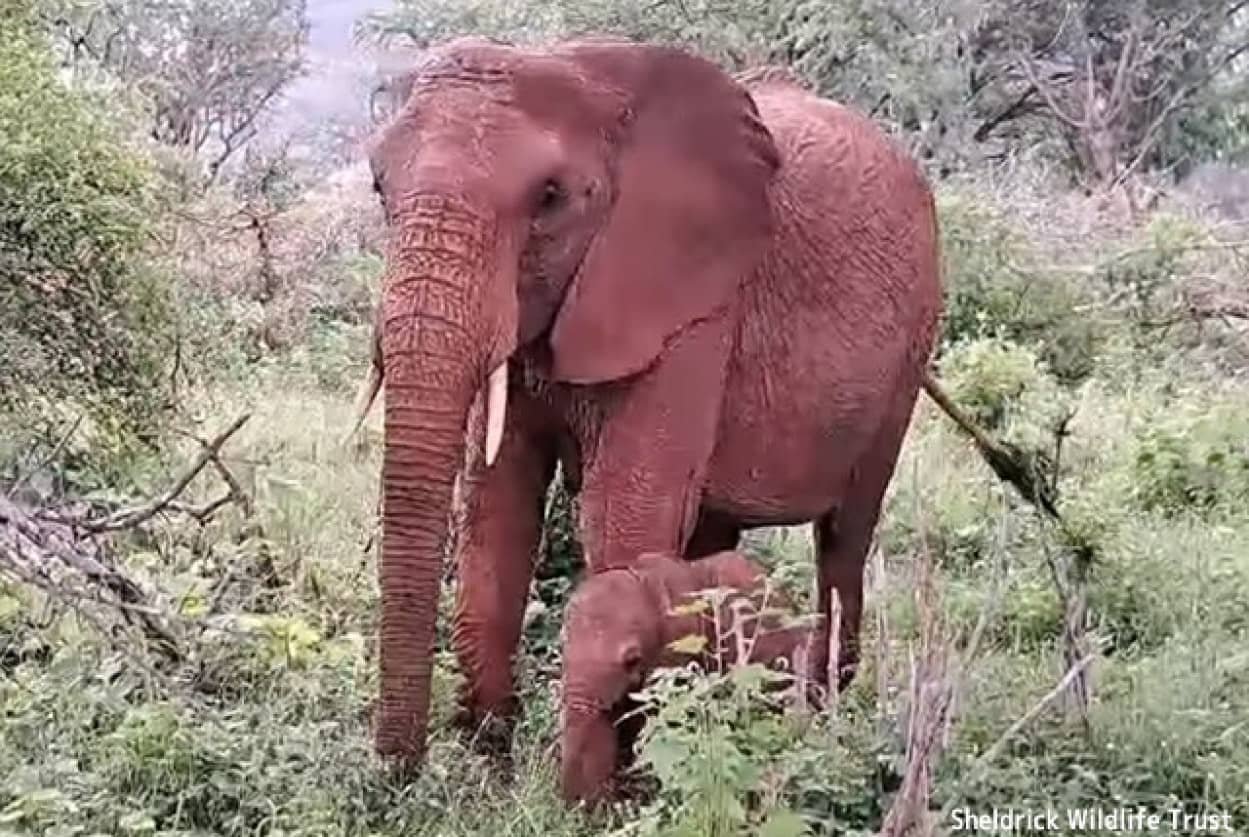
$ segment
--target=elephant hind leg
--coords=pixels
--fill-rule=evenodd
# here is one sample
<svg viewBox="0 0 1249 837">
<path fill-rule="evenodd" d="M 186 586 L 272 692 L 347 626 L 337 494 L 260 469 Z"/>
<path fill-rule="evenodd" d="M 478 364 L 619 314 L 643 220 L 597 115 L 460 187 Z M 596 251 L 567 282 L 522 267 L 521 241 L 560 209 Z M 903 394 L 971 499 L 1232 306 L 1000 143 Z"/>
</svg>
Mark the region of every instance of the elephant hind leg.
<svg viewBox="0 0 1249 837">
<path fill-rule="evenodd" d="M 886 490 L 893 474 L 918 391 L 912 387 L 909 393 L 900 394 L 894 409 L 859 462 L 855 464 L 840 507 L 824 515 L 814 523 L 817 566 L 819 612 L 828 616 L 832 600 L 832 591 L 836 591 L 841 611 L 839 623 L 839 653 L 836 676 L 838 690 L 846 689 L 855 676 L 860 658 L 859 637 L 862 616 L 864 569 Z M 815 663 L 818 680 L 828 686 L 830 623 L 826 621 L 816 646 Z"/>
</svg>

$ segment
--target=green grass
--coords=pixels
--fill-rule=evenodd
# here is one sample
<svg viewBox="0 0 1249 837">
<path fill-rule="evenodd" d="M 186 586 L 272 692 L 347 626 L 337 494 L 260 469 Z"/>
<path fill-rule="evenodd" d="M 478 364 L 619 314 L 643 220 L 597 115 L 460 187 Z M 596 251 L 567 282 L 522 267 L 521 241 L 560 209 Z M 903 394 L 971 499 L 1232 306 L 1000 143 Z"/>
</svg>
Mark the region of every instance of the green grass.
<svg viewBox="0 0 1249 837">
<path fill-rule="evenodd" d="M 370 751 L 369 717 L 376 690 L 376 554 L 380 424 L 376 410 L 360 443 L 342 446 L 365 342 L 353 328 L 331 329 L 284 360 L 228 369 L 184 403 L 182 424 L 210 437 L 245 409 L 254 417 L 226 447 L 227 462 L 256 503 L 253 520 L 231 507 L 203 527 L 183 518 L 157 519 L 144 535 L 118 542 L 129 572 L 160 593 L 159 605 L 175 615 L 188 659 L 172 666 L 130 637 L 116 642 L 59 602 L 11 582 L 0 583 L 0 834 L 316 835 L 681 834 L 865 834 L 878 832 L 903 770 L 907 688 L 919 620 L 913 594 L 917 557 L 928 548 L 956 652 L 990 607 L 979 649 L 960 670 L 957 709 L 945 756 L 935 769 L 931 806 L 1176 806 L 1227 813 L 1249 830 L 1249 389 L 1228 369 L 1235 337 L 1146 333 L 1133 312 L 1167 295 L 1183 267 L 1174 256 L 1127 260 L 1147 299 L 1127 307 L 1104 298 L 1117 245 L 1084 255 L 1094 266 L 1037 295 L 1010 328 L 1011 295 L 1041 278 L 1019 273 L 1028 259 L 995 213 L 988 233 L 955 213 L 949 234 L 962 242 L 951 264 L 962 332 L 941 351 L 940 372 L 957 398 L 1008 440 L 1031 450 L 1049 448 L 1059 419 L 1071 415 L 1057 480 L 1065 530 L 1047 524 L 998 481 L 932 405 L 922 401 L 888 496 L 879 535 L 887 581 L 869 584 L 863 670 L 833 716 L 810 719 L 763 711 L 760 684 L 750 679 L 655 683 L 656 723 L 645 757 L 665 779 L 653 799 L 593 818 L 563 809 L 556 792 L 558 630 L 574 561 L 564 509 L 536 590 L 547 609 L 532 612 L 519 667 L 525 710 L 509 769 L 481 757 L 450 725 L 457 672 L 443 638 L 437 670 L 432 748 L 425 771 L 408 785 L 382 768 Z M 1098 649 L 1087 728 L 1050 706 L 988 761 L 982 757 L 1062 677 L 1062 611 L 1049 564 L 1076 551 L 1088 558 L 1089 643 Z M 746 545 L 799 601 L 808 603 L 814 573 L 809 533 L 801 528 L 750 533 Z M 152 495 L 193 454 L 196 444 L 183 438 L 160 452 L 110 463 L 110 492 Z M 69 446 L 76 466 L 98 485 L 89 448 Z M 193 486 L 196 500 L 208 500 L 221 490 L 209 472 Z M 987 299 L 992 322 L 975 320 L 979 299 Z M 1069 308 L 1077 275 L 1084 309 Z M 7 438 L 0 449 L 9 461 L 22 452 Z M 448 585 L 442 603 L 445 626 L 453 591 Z M 1161 220 L 1145 236 L 1167 237 Z"/>
<path fill-rule="evenodd" d="M 233 511 L 201 530 L 181 522 L 158 527 L 153 546 L 130 554 L 131 569 L 166 589 L 188 628 L 193 662 L 154 681 L 70 613 L 40 627 L 33 594 L 9 588 L 0 611 L 6 674 L 0 685 L 3 738 L 0 748 L 0 823 L 15 833 L 319 834 L 590 834 L 603 825 L 564 810 L 557 800 L 553 768 L 557 718 L 552 635 L 559 615 L 549 613 L 532 626 L 522 667 L 526 712 L 510 774 L 477 755 L 449 729 L 454 666 L 444 650 L 439 671 L 433 748 L 426 773 L 406 788 L 379 767 L 369 750 L 368 708 L 375 692 L 373 636 L 377 595 L 372 550 L 378 467 L 376 416 L 364 448 L 336 446 L 349 417 L 349 398 L 310 390 L 266 390 L 252 421 L 229 447 L 230 462 L 256 496 L 259 536 Z M 880 534 L 888 554 L 891 649 L 883 658 L 894 688 L 883 728 L 876 722 L 876 630 L 869 612 L 867 666 L 843 705 L 842 715 L 779 751 L 745 748 L 743 760 L 787 764 L 788 778 L 776 792 L 820 834 L 877 828 L 901 749 L 898 714 L 914 620 L 909 579 L 919 503 L 935 544 L 950 624 L 971 630 L 999 567 L 1007 572 L 998 612 L 970 669 L 949 756 L 939 772 L 935 799 L 963 804 L 1204 805 L 1249 819 L 1249 519 L 1232 503 L 1177 516 L 1131 507 L 1102 531 L 1090 592 L 1095 630 L 1111 653 L 1096 666 L 1091 738 L 1047 712 L 973 782 L 965 774 L 979 755 L 1061 675 L 1055 643 L 1062 617 L 1043 562 L 1044 531 L 1033 515 L 1010 499 L 939 416 L 924 407 L 899 467 Z M 1068 497 L 1122 502 L 1105 467 L 1130 467 L 1135 436 L 1098 437 L 1132 406 L 1102 395 L 1098 415 L 1069 442 L 1083 478 L 1067 488 Z M 793 590 L 809 589 L 811 560 L 805 532 L 752 536 L 753 548 Z M 238 393 L 222 392 L 198 404 L 208 433 L 244 406 Z M 662 806 L 640 821 L 661 832 L 666 826 Z M 741 730 L 726 712 L 708 722 Z M 217 591 L 227 573 L 237 579 L 223 595 Z"/>
</svg>

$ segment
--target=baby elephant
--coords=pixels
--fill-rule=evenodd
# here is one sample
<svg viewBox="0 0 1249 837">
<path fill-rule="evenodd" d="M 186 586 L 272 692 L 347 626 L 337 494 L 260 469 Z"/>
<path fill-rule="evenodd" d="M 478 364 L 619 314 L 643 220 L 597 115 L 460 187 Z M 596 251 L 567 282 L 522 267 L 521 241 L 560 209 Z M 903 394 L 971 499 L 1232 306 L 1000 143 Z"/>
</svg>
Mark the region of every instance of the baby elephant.
<svg viewBox="0 0 1249 837">
<path fill-rule="evenodd" d="M 617 770 L 627 765 L 642 720 L 636 715 L 620 720 L 635 707 L 627 696 L 640 687 L 651 671 L 699 660 L 706 669 L 754 661 L 796 670 L 796 653 L 813 637 L 814 625 L 786 626 L 773 609 L 789 605 L 777 592 L 766 590 L 764 573 L 749 559 L 737 552 L 723 552 L 691 562 L 666 554 L 644 554 L 630 567 L 610 569 L 587 578 L 575 591 L 568 607 L 563 637 L 562 793 L 567 802 L 597 803 L 606 793 Z M 697 606 L 700 591 L 722 587 L 734 592 L 721 600 L 718 614 Z M 701 651 L 682 651 L 668 647 L 676 640 L 692 635 L 705 638 Z M 721 633 L 735 623 L 734 611 L 743 629 L 730 636 L 717 636 L 717 615 Z"/>
</svg>

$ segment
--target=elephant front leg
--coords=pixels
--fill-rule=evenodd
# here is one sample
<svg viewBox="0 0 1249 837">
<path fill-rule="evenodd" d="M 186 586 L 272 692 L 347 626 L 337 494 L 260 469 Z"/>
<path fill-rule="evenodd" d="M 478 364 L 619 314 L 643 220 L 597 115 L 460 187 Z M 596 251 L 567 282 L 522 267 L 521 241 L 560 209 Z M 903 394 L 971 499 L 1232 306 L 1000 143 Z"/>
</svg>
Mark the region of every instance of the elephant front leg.
<svg viewBox="0 0 1249 837">
<path fill-rule="evenodd" d="M 541 531 L 545 492 L 554 472 L 555 450 L 551 435 L 543 424 L 539 405 L 518 392 L 515 380 L 498 460 L 487 469 L 482 462 L 470 462 L 466 470 L 458 545 L 458 582 L 452 642 L 464 678 L 459 697 L 459 723 L 481 733 L 477 741 L 490 749 L 506 749 L 510 726 L 518 709 L 513 680 L 513 661 L 519 642 Z"/>
<path fill-rule="evenodd" d="M 588 568 L 593 572 L 631 564 L 642 552 L 672 552 L 681 554 L 695 531 L 705 478 L 716 439 L 730 339 L 730 319 L 727 315 L 692 326 L 650 371 L 594 404 L 601 422 L 584 465 L 584 481 L 580 496 L 580 531 Z"/>
</svg>

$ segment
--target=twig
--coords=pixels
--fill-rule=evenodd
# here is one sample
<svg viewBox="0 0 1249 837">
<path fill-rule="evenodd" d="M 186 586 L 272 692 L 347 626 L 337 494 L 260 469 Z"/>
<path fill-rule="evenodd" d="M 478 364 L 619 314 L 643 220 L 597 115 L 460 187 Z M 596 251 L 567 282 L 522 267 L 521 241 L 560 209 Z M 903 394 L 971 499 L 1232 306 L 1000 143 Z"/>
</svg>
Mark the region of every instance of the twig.
<svg viewBox="0 0 1249 837">
<path fill-rule="evenodd" d="M 228 428 L 204 446 L 193 462 L 165 493 L 138 508 L 121 510 L 102 519 L 85 521 L 82 525 L 87 531 L 95 533 L 115 531 L 132 528 L 147 521 L 174 502 L 206 465 L 216 460 L 218 452 L 225 442 L 249 420 L 251 413 L 244 413 L 234 420 Z M 224 478 L 228 472 L 219 466 Z M 232 474 L 226 481 L 233 482 Z"/>
<path fill-rule="evenodd" d="M 999 526 L 998 553 L 1002 558 L 998 563 L 998 572 L 993 580 L 991 589 L 980 610 L 977 620 L 963 654 L 965 662 L 975 659 L 985 632 L 989 624 L 995 616 L 1005 588 L 1005 580 L 1009 570 L 1006 559 L 1006 533 L 1008 528 L 1009 510 L 1004 502 Z"/>
<path fill-rule="evenodd" d="M 1072 665 L 1055 686 L 1040 699 L 1022 716 L 1013 723 L 1007 729 L 973 765 L 969 778 L 976 778 L 981 772 L 992 764 L 1011 739 L 1038 717 L 1057 699 L 1061 696 L 1070 685 L 1095 660 L 1096 654 L 1090 653 Z M 947 805 L 954 805 L 953 798 Z"/>
<path fill-rule="evenodd" d="M 198 506 L 194 506 L 176 501 L 170 502 L 167 507 L 172 510 L 185 514 L 195 519 L 197 523 L 204 525 L 218 511 L 223 507 L 236 499 L 235 493 L 231 490 L 214 501 Z"/>
<path fill-rule="evenodd" d="M 946 821 L 959 802 L 961 791 L 974 783 L 995 760 L 1010 740 L 1017 735 L 1060 697 L 1071 684 L 1093 660 L 1095 655 L 1089 654 L 1070 667 L 1066 673 L 1047 694 L 1042 697 L 1031 709 L 1013 723 L 973 765 L 965 777 L 958 782 L 955 792 L 950 795 L 941 812 L 941 819 Z"/>
<path fill-rule="evenodd" d="M 828 661 L 826 673 L 828 687 L 827 712 L 830 717 L 836 717 L 839 703 L 841 679 L 841 629 L 842 605 L 839 593 L 835 588 L 830 589 L 828 648 Z"/>
<path fill-rule="evenodd" d="M 888 713 L 889 681 L 889 655 L 891 644 L 888 617 L 888 586 L 886 565 L 883 553 L 878 543 L 872 553 L 873 581 L 873 592 L 877 603 L 876 612 L 878 631 L 877 642 L 876 681 L 877 695 L 878 731 L 882 733 L 886 728 Z"/>
<path fill-rule="evenodd" d="M 950 642 L 947 629 L 940 615 L 940 591 L 934 577 L 935 571 L 928 541 L 928 531 L 921 500 L 917 492 L 915 510 L 919 545 L 914 599 L 917 607 L 920 633 L 918 655 L 912 648 L 908 714 L 906 729 L 905 762 L 901 786 L 886 815 L 880 833 L 885 837 L 898 837 L 913 833 L 928 834 L 932 832 L 932 819 L 930 814 L 933 772 L 948 740 L 953 690 L 949 669 Z M 915 479 L 918 486 L 918 458 Z"/>
</svg>

